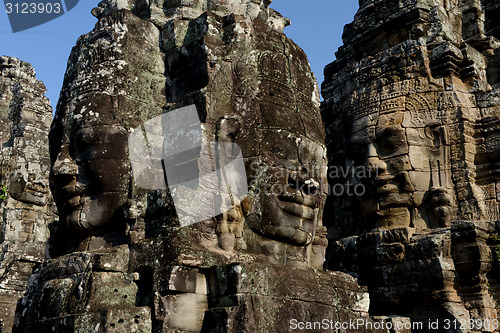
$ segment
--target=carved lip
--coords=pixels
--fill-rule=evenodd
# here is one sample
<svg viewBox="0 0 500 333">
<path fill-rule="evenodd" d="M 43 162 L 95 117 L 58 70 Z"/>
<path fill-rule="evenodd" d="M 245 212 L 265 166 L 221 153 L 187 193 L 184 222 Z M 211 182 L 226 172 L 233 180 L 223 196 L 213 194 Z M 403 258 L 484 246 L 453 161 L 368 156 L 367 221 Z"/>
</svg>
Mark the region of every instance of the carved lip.
<svg viewBox="0 0 500 333">
<path fill-rule="evenodd" d="M 80 195 L 73 195 L 73 196 L 68 198 L 63 204 L 64 208 L 68 209 L 75 210 L 82 207 L 82 204 L 80 200 Z"/>
<path fill-rule="evenodd" d="M 412 188 L 407 171 L 401 171 L 395 174 L 387 174 L 381 175 L 375 178 L 375 183 L 377 190 L 377 194 L 388 194 L 395 193 L 412 192 Z"/>
<path fill-rule="evenodd" d="M 63 207 L 70 210 L 76 210 L 82 207 L 81 198 L 85 191 L 84 187 L 78 183 L 74 186 L 66 186 L 58 190 L 59 194 L 58 197 L 62 200 L 64 200 Z"/>
<path fill-rule="evenodd" d="M 75 183 L 71 183 L 67 185 L 59 187 L 57 190 L 62 196 L 66 198 L 70 198 L 78 196 L 80 196 L 84 193 L 86 189 L 84 185 L 80 183 L 77 182 L 75 185 Z"/>
<path fill-rule="evenodd" d="M 287 213 L 301 218 L 307 220 L 313 220 L 315 214 L 316 203 L 311 196 L 296 193 L 294 194 L 287 194 L 278 196 L 280 208 Z"/>
<path fill-rule="evenodd" d="M 399 188 L 398 186 L 394 184 L 387 183 L 377 187 L 377 193 L 380 194 L 397 193 L 399 192 Z"/>
<path fill-rule="evenodd" d="M 380 175 L 375 178 L 375 181 L 378 186 L 382 186 L 391 182 L 395 177 L 395 175 L 385 173 L 382 175 Z"/>
<path fill-rule="evenodd" d="M 307 195 L 301 192 L 296 192 L 292 193 L 288 193 L 280 194 L 278 197 L 281 201 L 294 203 L 312 208 L 314 209 L 317 206 L 313 196 Z"/>
</svg>

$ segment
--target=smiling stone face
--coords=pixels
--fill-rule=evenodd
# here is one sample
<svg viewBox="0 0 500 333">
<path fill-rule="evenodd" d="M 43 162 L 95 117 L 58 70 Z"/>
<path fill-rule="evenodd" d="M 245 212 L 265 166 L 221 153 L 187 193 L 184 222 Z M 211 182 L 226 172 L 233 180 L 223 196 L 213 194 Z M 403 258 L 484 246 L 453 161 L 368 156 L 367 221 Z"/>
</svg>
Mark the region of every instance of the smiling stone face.
<svg viewBox="0 0 500 333">
<path fill-rule="evenodd" d="M 325 150 L 324 146 L 305 137 L 297 134 L 284 131 L 280 132 L 263 130 L 263 152 L 261 161 L 257 168 L 255 164 L 250 165 L 251 174 L 249 176 L 250 186 L 254 186 L 255 195 L 251 200 L 251 208 L 246 211 L 246 219 L 249 226 L 256 232 L 264 236 L 291 244 L 303 246 L 310 244 L 313 239 L 325 196 L 323 187 L 324 183 L 326 166 L 324 162 Z"/>
<path fill-rule="evenodd" d="M 297 45 L 283 35 L 281 26 L 277 28 L 273 20 L 252 19 L 238 15 L 222 17 L 213 13 L 207 13 L 190 26 L 192 31 L 200 34 L 203 38 L 184 41 L 185 45 L 176 47 L 171 43 L 164 43 L 167 67 L 170 77 L 166 93 L 178 105 L 196 104 L 198 112 L 207 113 L 201 119 L 204 134 L 208 142 L 234 142 L 241 150 L 246 169 L 248 195 L 235 204 L 233 209 L 217 219 L 216 231 L 220 247 L 226 250 L 263 255 L 269 260 L 288 265 L 293 261 L 302 266 L 308 266 L 311 246 L 325 247 L 321 219 L 326 193 L 326 155 L 324 126 L 319 111 L 319 91 L 305 54 Z M 171 36 L 182 34 L 183 30 L 177 25 L 173 25 Z M 323 264 L 324 258 L 319 258 L 315 264 L 318 268 Z M 224 44 L 218 42 L 223 30 Z M 180 66 L 186 63 L 191 65 L 180 70 Z M 210 231 L 211 226 L 207 224 L 205 229 Z M 323 256 L 319 249 L 317 257 Z"/>
<path fill-rule="evenodd" d="M 72 55 L 78 67 L 70 68 L 65 80 L 75 83 L 65 85 L 51 131 L 51 186 L 64 223 L 80 237 L 97 236 L 110 232 L 125 234 L 129 206 L 134 205 L 135 193 L 146 190 L 138 186 L 131 173 L 128 146 L 130 131 L 163 114 L 194 104 L 198 113 L 203 139 L 208 143 L 220 141 L 234 143 L 240 148 L 246 171 L 249 195 L 245 198 L 229 198 L 232 208 L 189 227 L 208 250 L 219 247 L 225 250 L 277 256 L 279 262 L 285 263 L 291 247 L 299 249 L 295 260 L 303 265 L 308 265 L 311 247 L 319 244 L 317 266 L 322 266 L 325 243 L 321 220 L 326 193 L 326 149 L 324 143 L 324 129 L 319 111 L 319 91 L 303 51 L 290 40 L 286 39 L 274 20 L 234 15 L 225 17 L 210 12 L 189 24 L 189 38 L 180 47 L 176 38 L 183 33 L 182 24 L 172 19 L 172 31 L 162 31 L 168 35 L 160 37 L 158 28 L 125 10 L 102 16 L 101 20 L 113 23 L 103 25 L 104 32 L 97 29 L 86 37 L 93 42 L 77 44 Z M 194 169 L 203 172 L 213 172 L 218 162 L 208 153 L 199 156 Z M 200 209 L 193 206 L 194 200 L 186 200 L 179 209 Z M 220 2 L 227 10 L 234 11 L 235 2 Z M 219 43 L 221 30 L 228 45 Z M 249 2 L 244 6 L 254 4 L 265 7 L 269 4 Z M 155 205 L 148 203 L 142 206 L 146 211 Z M 161 227 L 170 227 L 161 216 Z M 158 206 L 165 201 L 154 199 Z M 151 227 L 145 217 L 146 228 Z M 139 60 L 139 54 L 147 61 Z"/>
<path fill-rule="evenodd" d="M 124 11 L 105 19 L 111 21 L 102 27 L 97 27 L 84 37 L 93 42 L 81 42 L 75 46 L 69 60 L 76 64 L 69 68 L 65 79 L 69 83 L 63 88 L 49 136 L 51 156 L 51 166 L 50 183 L 60 215 L 62 224 L 69 228 L 69 235 L 83 237 L 113 232 L 124 235 L 127 210 L 126 204 L 131 195 L 131 180 L 127 141 L 129 130 L 140 125 L 143 121 L 160 113 L 164 100 L 164 86 L 163 63 L 158 47 L 159 31 L 152 23 L 141 20 L 129 11 Z"/>
<path fill-rule="evenodd" d="M 324 143 L 324 130 L 319 111 L 319 93 L 304 52 L 290 40 L 283 40 L 282 34 L 257 19 L 245 29 L 246 22 L 234 22 L 232 29 L 239 32 L 233 38 L 240 40 L 251 40 L 248 36 L 253 31 L 255 36 L 249 49 L 236 49 L 229 58 L 234 65 L 214 69 L 216 79 L 212 88 L 214 107 L 208 110 L 208 117 L 216 120 L 222 109 L 238 116 L 242 124 L 237 133 L 233 133 L 234 140 L 241 148 L 245 159 L 249 194 L 242 204 L 245 222 L 252 231 L 265 238 L 259 241 L 247 240 L 248 246 L 260 246 L 267 239 L 295 246 L 305 246 L 311 244 L 321 223 L 321 216 L 326 194 L 326 149 Z"/>
<path fill-rule="evenodd" d="M 106 125 L 88 127 L 84 127 L 70 134 L 71 139 L 63 138 L 58 148 L 54 142 L 52 148 L 58 151 L 52 167 L 51 178 L 52 188 L 63 221 L 83 233 L 95 234 L 105 228 L 116 228 L 117 219 L 124 219 L 123 212 L 120 208 L 126 203 L 129 185 L 129 166 L 127 148 L 127 132 L 123 127 Z"/>
<path fill-rule="evenodd" d="M 381 104 L 392 105 L 394 109 L 366 115 L 346 124 L 346 140 L 345 159 L 346 167 L 365 171 L 361 173 L 347 173 L 352 176 L 347 180 L 354 184 L 361 184 L 363 191 L 358 191 L 355 196 L 367 228 L 381 228 L 412 227 L 421 228 L 447 226 L 453 214 L 452 206 L 454 202 L 449 159 L 450 161 L 449 145 L 446 128 L 437 113 L 433 115 L 427 106 L 426 98 L 435 97 L 431 95 L 423 97 L 418 95 L 394 98 L 383 102 Z"/>
<path fill-rule="evenodd" d="M 383 220 L 385 212 L 398 213 L 396 220 L 403 226 L 409 226 L 409 213 L 408 209 L 412 204 L 411 194 L 415 191 L 408 174 L 410 167 L 408 156 L 408 147 L 405 135 L 405 131 L 400 124 L 383 126 L 371 126 L 363 127 L 358 131 L 351 134 L 346 152 L 347 161 L 348 165 L 366 168 L 366 174 L 370 178 L 357 180 L 370 186 L 366 192 L 359 197 L 359 204 L 364 216 Z M 358 122 L 368 122 L 368 119 L 362 119 Z M 384 222 L 380 221 L 378 226 L 384 226 Z"/>
</svg>

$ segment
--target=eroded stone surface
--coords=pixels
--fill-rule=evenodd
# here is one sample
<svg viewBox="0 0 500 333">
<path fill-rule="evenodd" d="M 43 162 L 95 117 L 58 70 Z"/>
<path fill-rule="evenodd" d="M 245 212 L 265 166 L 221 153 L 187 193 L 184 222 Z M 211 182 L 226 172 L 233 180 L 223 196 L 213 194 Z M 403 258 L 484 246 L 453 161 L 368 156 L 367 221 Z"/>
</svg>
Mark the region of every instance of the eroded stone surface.
<svg viewBox="0 0 500 333">
<path fill-rule="evenodd" d="M 370 230 L 374 228 L 390 228 L 393 224 L 421 229 L 447 226 L 453 217 L 489 220 L 495 219 L 497 209 L 495 173 L 495 111 L 498 103 L 496 81 L 488 78 L 487 71 L 496 66 L 491 57 L 498 49 L 498 41 L 485 30 L 484 11 L 478 9 L 482 3 L 472 1 L 460 7 L 454 2 L 444 7 L 440 2 L 420 1 L 396 10 L 397 6 L 367 1 L 363 3 L 353 23 L 347 26 L 344 36 L 345 45 L 338 50 L 338 60 L 325 68 L 326 79 L 323 85 L 324 105 L 322 110 L 327 127 L 331 167 L 356 169 L 356 173 L 347 172 L 343 178 L 333 173 L 331 184 L 362 183 L 366 190 L 363 195 L 343 196 L 339 199 L 346 206 L 345 215 L 337 215 L 339 234 Z M 380 23 L 370 25 L 375 16 L 384 18 Z M 357 167 L 367 169 L 365 173 L 358 172 Z M 391 222 L 392 215 L 401 217 Z"/>
<path fill-rule="evenodd" d="M 489 256 L 488 239 L 496 239 L 498 231 L 493 221 L 498 220 L 497 180 L 495 176 L 497 160 L 498 82 L 496 77 L 499 47 L 497 22 L 492 15 L 499 9 L 495 1 L 392 1 L 360 1 L 360 8 L 353 21 L 344 31 L 344 45 L 337 51 L 337 60 L 326 67 L 322 93 L 325 99 L 321 110 L 326 127 L 331 195 L 326 206 L 325 223 L 329 228 L 330 245 L 327 266 L 354 274 L 369 287 L 373 311 L 381 315 L 401 315 L 424 321 L 425 317 L 492 320 L 497 318 L 494 296 L 487 284 L 497 284 L 497 278 L 490 273 L 496 264 Z M 464 239 L 457 236 L 461 227 L 472 229 Z M 467 256 L 459 249 L 466 246 Z M 460 223 L 453 220 L 470 221 Z"/>
<path fill-rule="evenodd" d="M 7 198 L 0 201 L 0 240 L 2 248 L 0 263 L 0 317 L 4 332 L 11 332 L 17 301 L 24 293 L 25 286 L 34 268 L 42 262 L 45 254 L 45 245 L 49 236 L 49 224 L 56 219 L 54 204 L 49 190 L 48 175 L 50 166 L 47 135 L 52 116 L 52 110 L 48 100 L 44 95 L 46 89 L 42 82 L 36 79 L 34 69 L 30 64 L 13 57 L 1 56 L 0 61 L 0 138 L 2 145 L 0 149 L 0 181 L 8 190 Z"/>
<path fill-rule="evenodd" d="M 304 52 L 282 33 L 289 21 L 268 8 L 270 1 L 134 1 L 104 1 L 92 12 L 99 20 L 94 30 L 80 38 L 71 55 L 60 100 L 50 132 L 51 167 L 51 186 L 60 214 L 60 222 L 51 235 L 48 247 L 49 260 L 33 275 L 16 315 L 15 332 L 28 332 L 37 327 L 53 327 L 57 331 L 127 330 L 159 332 L 242 331 L 280 331 L 293 318 L 306 321 L 327 317 L 344 321 L 361 318 L 368 320 L 369 294 L 345 273 L 327 273 L 322 270 L 326 246 L 326 230 L 322 223 L 322 214 L 326 193 L 326 150 L 319 106 L 319 90 Z M 153 191 L 138 187 L 130 166 L 127 137 L 134 129 L 142 132 L 141 125 L 159 115 L 194 104 L 199 115 L 204 145 L 194 158 L 188 153 L 184 163 L 198 168 L 199 172 L 216 171 L 218 166 L 209 144 L 217 141 L 234 143 L 240 146 L 245 165 L 249 194 L 245 197 L 221 197 L 230 208 L 219 216 L 182 228 L 174 209 L 199 210 L 194 195 L 175 207 L 169 191 L 161 188 Z M 199 190 L 195 195 L 214 195 Z"/>
</svg>

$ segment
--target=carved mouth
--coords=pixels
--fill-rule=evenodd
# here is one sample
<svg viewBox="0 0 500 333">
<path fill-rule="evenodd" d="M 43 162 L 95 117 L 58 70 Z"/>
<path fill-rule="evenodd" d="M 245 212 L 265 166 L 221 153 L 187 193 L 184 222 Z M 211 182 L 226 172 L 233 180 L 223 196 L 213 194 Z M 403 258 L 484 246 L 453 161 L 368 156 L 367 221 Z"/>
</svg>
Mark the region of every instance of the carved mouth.
<svg viewBox="0 0 500 333">
<path fill-rule="evenodd" d="M 79 190 L 75 191 L 75 188 L 66 188 L 60 191 L 58 196 L 61 201 L 63 201 L 63 208 L 67 210 L 73 211 L 76 210 L 81 209 L 83 205 L 82 200 L 83 191 Z"/>
<path fill-rule="evenodd" d="M 412 193 L 414 192 L 414 188 L 410 181 L 408 173 L 405 171 L 401 171 L 395 174 L 385 173 L 377 176 L 370 182 L 364 184 L 371 187 L 375 191 L 367 191 L 362 197 L 362 206 L 364 202 L 373 202 L 370 204 L 366 204 L 367 207 L 371 205 L 375 202 L 377 211 L 385 210 L 391 208 L 409 207 L 413 205 Z"/>
<path fill-rule="evenodd" d="M 309 207 L 306 206 L 293 203 L 284 203 L 282 206 L 283 211 L 284 211 L 294 216 L 296 216 L 306 220 L 313 220 L 314 216 L 314 210 Z"/>
<path fill-rule="evenodd" d="M 375 178 L 375 185 L 378 185 L 376 186 L 381 187 L 392 182 L 394 180 L 395 176 L 391 174 L 383 174 L 385 175 L 380 175 Z"/>
<path fill-rule="evenodd" d="M 380 194 L 384 194 L 397 193 L 399 192 L 399 188 L 398 186 L 394 184 L 387 183 L 383 185 L 377 187 L 377 193 Z"/>
<path fill-rule="evenodd" d="M 63 207 L 68 210 L 76 210 L 81 208 L 82 206 L 82 205 L 79 194 L 75 196 L 71 197 L 64 202 Z"/>
<path fill-rule="evenodd" d="M 313 220 L 315 214 L 316 203 L 311 196 L 303 195 L 296 193 L 294 194 L 286 194 L 278 196 L 280 208 L 285 212 L 291 215 L 299 217 L 306 220 Z"/>
<path fill-rule="evenodd" d="M 386 194 L 397 193 L 412 192 L 414 189 L 412 185 L 407 172 L 403 171 L 394 175 L 392 174 L 387 174 L 381 175 L 375 178 L 375 183 L 377 190 L 377 194 Z"/>
<path fill-rule="evenodd" d="M 58 196 L 63 203 L 63 208 L 70 210 L 74 210 L 78 209 L 82 207 L 81 197 L 85 192 L 85 186 L 79 183 L 73 184 L 67 185 L 58 189 Z"/>
</svg>

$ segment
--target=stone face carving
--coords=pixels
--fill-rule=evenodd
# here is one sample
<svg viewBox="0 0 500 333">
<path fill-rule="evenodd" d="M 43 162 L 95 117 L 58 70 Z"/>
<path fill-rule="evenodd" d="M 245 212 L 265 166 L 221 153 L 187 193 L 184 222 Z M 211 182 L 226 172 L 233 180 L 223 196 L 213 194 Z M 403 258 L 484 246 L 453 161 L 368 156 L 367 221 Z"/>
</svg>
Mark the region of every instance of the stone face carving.
<svg viewBox="0 0 500 333">
<path fill-rule="evenodd" d="M 225 50 L 215 43 L 205 42 L 214 52 L 225 56 L 225 60 L 213 68 L 206 69 L 205 54 L 199 54 L 197 38 L 181 47 L 163 46 L 166 57 L 167 70 L 170 74 L 166 93 L 173 102 L 169 105 L 161 99 L 164 88 L 160 87 L 162 66 L 160 50 L 153 50 L 153 41 L 160 38 L 153 25 L 139 20 L 136 29 L 147 27 L 152 32 L 140 44 L 141 52 L 153 59 L 146 71 L 156 76 L 153 97 L 148 97 L 142 90 L 136 93 L 141 100 L 129 106 L 119 100 L 131 100 L 127 82 L 108 83 L 100 78 L 101 72 L 90 72 L 86 81 L 77 79 L 77 69 L 72 69 L 66 77 L 76 81 L 75 86 L 92 82 L 102 90 L 111 89 L 117 97 L 110 97 L 107 93 L 90 91 L 79 95 L 77 102 L 71 95 L 72 91 L 65 92 L 51 130 L 51 146 L 53 165 L 51 173 L 52 187 L 61 216 L 66 225 L 82 236 L 101 234 L 108 231 L 125 233 L 126 202 L 130 197 L 131 184 L 126 137 L 129 130 L 156 113 L 161 113 L 162 106 L 173 109 L 190 99 L 191 84 L 200 85 L 200 80 L 188 80 L 181 66 L 184 61 L 192 62 L 193 72 L 208 78 L 206 104 L 198 107 L 207 111 L 204 133 L 208 141 L 233 140 L 240 146 L 247 166 L 248 181 L 252 191 L 240 208 L 234 208 L 242 212 L 238 218 L 232 217 L 230 224 L 240 224 L 234 236 L 243 236 L 243 218 L 252 231 L 246 238 L 259 238 L 244 241 L 258 253 L 269 252 L 277 256 L 275 247 L 281 242 L 295 246 L 308 246 L 314 238 L 325 196 L 325 174 L 326 162 L 322 128 L 313 129 L 314 124 L 320 124 L 318 94 L 304 55 L 291 41 L 287 41 L 284 54 L 280 33 L 259 19 L 244 32 L 237 32 L 237 28 L 247 22 L 228 22 L 235 35 L 226 38 L 248 40 Z M 115 78 L 123 68 L 130 68 L 133 60 L 124 55 L 117 59 L 112 47 L 102 58 L 86 60 L 85 68 L 99 68 L 109 59 L 113 65 L 105 69 Z M 82 44 L 79 53 L 84 54 L 99 46 L 111 35 L 118 43 L 124 37 L 112 25 L 104 28 L 107 34 L 90 45 Z M 191 29 L 207 29 L 204 25 L 217 27 L 221 19 L 215 15 L 200 19 L 199 26 Z M 219 221 L 219 238 L 224 237 L 228 216 Z M 133 119 L 127 119 L 128 107 L 138 107 L 137 112 Z M 275 241 L 268 245 L 261 245 L 267 240 L 252 236 L 253 232 Z M 256 57 L 245 58 L 245 49 L 255 49 Z M 290 67 L 287 52 L 298 55 Z M 249 39 L 250 30 L 257 32 L 257 38 Z M 121 12 L 123 25 L 130 19 Z M 138 81 L 134 85 L 143 87 L 143 81 Z M 113 15 L 105 16 L 105 20 L 113 20 Z M 144 84 L 149 84 L 149 78 L 144 78 Z M 301 261 L 308 261 L 304 253 Z M 149 106 L 149 111 L 141 114 Z"/>
<path fill-rule="evenodd" d="M 235 141 L 242 149 L 243 155 L 247 162 L 247 176 L 251 191 L 241 206 L 246 223 L 252 232 L 273 240 L 268 246 L 265 239 L 253 240 L 249 229 L 245 234 L 245 243 L 256 252 L 267 252 L 267 248 L 279 246 L 279 242 L 296 246 L 305 246 L 311 243 L 321 222 L 321 213 L 325 197 L 325 178 L 326 164 L 325 149 L 322 143 L 323 132 L 317 110 L 319 103 L 310 96 L 318 96 L 305 56 L 294 44 L 287 40 L 284 52 L 280 51 L 283 47 L 279 33 L 257 20 L 250 28 L 254 30 L 257 36 L 247 45 L 241 44 L 227 60 L 237 65 L 232 68 L 232 79 L 226 84 L 232 88 L 228 102 L 233 108 L 230 112 L 242 120 L 242 127 L 235 136 Z M 217 109 L 222 103 L 219 90 L 217 86 L 209 89 L 213 100 L 219 102 L 207 110 L 208 117 L 218 117 L 221 111 Z M 257 49 L 255 59 L 245 59 L 245 47 Z M 288 53 L 297 57 L 292 63 L 286 56 Z M 235 34 L 234 40 L 246 38 L 246 33 L 239 36 Z M 318 124 L 320 128 L 313 130 L 313 124 Z M 238 29 L 238 22 L 235 22 L 233 29 Z"/>
<path fill-rule="evenodd" d="M 455 194 L 452 186 L 450 164 L 450 152 L 446 120 L 440 117 L 434 109 L 434 116 L 427 98 L 436 103 L 436 94 L 419 94 L 394 97 L 399 94 L 396 87 L 390 86 L 386 90 L 395 92 L 387 99 L 382 95 L 379 101 L 369 106 L 376 112 L 351 120 L 347 120 L 345 125 L 346 141 L 345 168 L 366 172 L 350 172 L 354 177 L 346 180 L 361 187 L 355 195 L 363 216 L 364 228 L 414 227 L 418 228 L 439 227 L 447 226 L 454 215 Z"/>
<path fill-rule="evenodd" d="M 329 183 L 333 190 L 327 202 L 324 221 L 329 228 L 330 243 L 326 266 L 355 274 L 364 283 L 369 285 L 373 308 L 381 313 L 408 316 L 414 321 L 422 320 L 433 312 L 436 318 L 497 319 L 493 301 L 496 296 L 486 285 L 498 283 L 488 269 L 497 264 L 488 257 L 490 243 L 484 239 L 495 239 L 498 206 L 495 174 L 497 129 L 498 83 L 494 78 L 499 43 L 495 34 L 495 24 L 486 22 L 497 6 L 491 1 L 445 1 L 421 0 L 399 6 L 396 1 L 362 1 L 353 22 L 346 26 L 343 45 L 337 53 L 337 60 L 325 68 L 325 81 L 322 85 L 323 102 L 322 113 L 326 128 L 330 172 Z M 468 252 L 470 260 L 480 263 L 480 268 L 467 266 L 459 249 L 464 243 L 478 251 Z M 468 269 L 482 277 L 474 282 L 466 277 Z M 350 184 L 355 184 L 354 192 L 341 191 Z M 432 272 L 432 276 L 419 276 L 416 272 Z M 433 295 L 429 303 L 422 295 Z M 418 296 L 415 287 L 422 293 Z"/>
<path fill-rule="evenodd" d="M 0 151 L 0 182 L 8 189 L 7 198 L 0 203 L 0 219 L 2 252 L 0 262 L 0 318 L 3 332 L 11 332 L 17 301 L 24 293 L 25 286 L 34 268 L 43 261 L 46 243 L 49 235 L 49 224 L 56 219 L 55 210 L 48 184 L 49 159 L 47 134 L 52 115 L 51 108 L 48 99 L 44 96 L 45 88 L 42 82 L 36 80 L 33 66 L 14 57 L 1 56 L 0 61 L 0 137 L 2 144 Z"/>
<path fill-rule="evenodd" d="M 121 206 L 126 203 L 129 178 L 120 175 L 127 175 L 129 167 L 126 162 L 126 130 L 119 126 L 113 125 L 94 125 L 90 127 L 84 127 L 74 132 L 70 133 L 72 140 L 64 138 L 52 169 L 53 190 L 58 200 L 59 206 L 66 222 L 83 233 L 96 233 L 112 224 L 113 216 Z M 71 149 L 78 162 L 74 161 L 70 154 Z M 73 175 L 76 179 L 68 178 Z"/>
<path fill-rule="evenodd" d="M 448 331 L 445 320 L 495 320 L 498 291 L 498 222 L 497 168 L 498 142 L 498 26 L 494 19 L 499 7 L 491 1 L 449 1 L 421 0 L 410 2 L 360 0 L 360 10 L 343 35 L 346 45 L 337 52 L 338 60 L 325 68 L 322 114 L 326 127 L 330 183 L 327 187 L 325 133 L 319 111 L 319 93 L 304 52 L 282 33 L 289 20 L 269 8 L 270 1 L 102 1 L 92 12 L 99 20 L 94 30 L 80 38 L 71 55 L 58 108 L 50 131 L 51 187 L 61 216 L 48 242 L 48 258 L 33 275 L 17 308 L 14 332 L 49 331 L 187 332 L 214 331 L 281 332 L 293 318 L 312 322 L 327 318 L 340 323 L 352 320 L 416 322 L 439 320 L 438 331 Z M 157 189 L 145 188 L 131 167 L 130 133 L 149 133 L 148 121 L 194 106 L 199 117 L 201 142 L 194 157 L 186 152 L 174 169 L 199 171 L 199 191 L 177 202 L 177 193 L 169 192 L 165 160 L 158 161 L 166 175 Z M 217 201 L 207 189 L 222 184 L 221 160 L 216 155 L 234 156 L 233 146 L 241 150 L 249 193 L 242 198 L 226 191 L 217 198 L 224 209 L 209 206 Z M 45 208 L 43 178 L 24 178 L 22 171 L 11 185 L 13 199 Z M 175 211 L 203 209 L 223 212 L 193 225 L 181 222 Z M 370 288 L 360 287 L 352 276 L 322 270 L 323 265 L 355 275 Z M 28 133 L 23 125 L 15 125 L 12 136 Z M 328 192 L 330 196 L 324 220 L 322 211 Z M 219 178 L 201 178 L 206 173 L 220 174 Z M 20 113 L 14 113 L 14 124 L 20 124 Z M 161 124 L 158 134 L 174 124 Z M 492 332 L 487 327 L 473 331 Z M 206 198 L 207 207 L 197 204 Z M 230 148 L 220 153 L 216 147 Z"/>
<path fill-rule="evenodd" d="M 363 225 L 358 227 L 367 230 L 386 225 L 385 216 L 398 216 L 399 226 L 410 226 L 420 228 L 447 226 L 453 216 L 475 219 L 485 219 L 489 209 L 496 210 L 496 204 L 487 197 L 491 191 L 484 183 L 485 172 L 479 172 L 485 168 L 490 171 L 492 166 L 483 166 L 483 146 L 475 144 L 474 137 L 483 137 L 477 130 L 483 118 L 480 110 L 485 110 L 476 98 L 494 100 L 495 90 L 488 85 L 485 63 L 489 53 L 482 49 L 477 50 L 468 44 L 461 44 L 465 40 L 457 34 L 451 42 L 438 42 L 431 40 L 438 32 L 425 30 L 416 35 L 428 40 L 398 36 L 391 45 L 366 47 L 360 41 L 379 32 L 379 27 L 373 27 L 363 34 L 360 29 L 366 22 L 369 9 L 376 5 L 368 3 L 360 10 L 345 39 L 367 54 L 362 63 L 348 57 L 349 51 L 345 46 L 339 50 L 339 60 L 326 68 L 326 72 L 333 77 L 323 83 L 323 92 L 326 97 L 324 113 L 327 124 L 343 127 L 341 138 L 330 137 L 332 161 L 337 167 L 367 168 L 374 171 L 379 169 L 370 165 L 370 158 L 377 157 L 385 163 L 380 165 L 382 174 L 375 172 L 354 181 L 370 184 L 369 177 L 375 177 L 379 187 L 366 186 L 367 199 L 358 204 L 354 200 L 346 199 L 347 205 L 361 206 Z M 457 20 L 458 15 L 449 9 L 435 17 L 428 17 L 428 10 L 411 9 L 418 18 L 415 25 L 425 27 L 428 22 L 439 22 L 442 34 L 458 33 L 462 26 Z M 364 147 L 349 157 L 352 148 L 343 153 L 344 147 L 356 146 L 360 141 Z M 349 74 L 357 66 L 362 66 L 367 75 Z M 385 207 L 394 208 L 392 213 L 384 213 Z M 399 24 L 389 20 L 387 24 L 395 26 Z M 340 85 L 348 88 L 336 91 Z M 345 221 L 354 219 L 347 214 Z M 412 30 L 412 22 L 405 29 Z M 351 80 L 353 84 L 345 85 L 347 80 Z M 333 158 L 336 150 L 339 157 Z M 426 1 L 424 6 L 432 6 Z M 473 173 L 477 169 L 477 178 Z"/>
<path fill-rule="evenodd" d="M 322 224 L 322 212 L 326 195 L 326 150 L 319 106 L 319 91 L 304 52 L 281 32 L 288 21 L 269 8 L 270 1 L 150 2 L 105 1 L 93 13 L 99 20 L 94 30 L 80 38 L 71 55 L 63 89 L 50 133 L 51 185 L 62 218 L 49 241 L 49 258 L 33 276 L 18 309 L 14 332 L 27 332 L 36 327 L 66 331 L 107 330 L 156 332 L 183 331 L 278 331 L 299 312 L 307 320 L 334 317 L 341 321 L 360 318 L 368 321 L 369 300 L 365 289 L 344 273 L 326 273 L 322 269 L 326 247 L 326 229 Z M 233 143 L 241 149 L 248 185 L 248 196 L 219 198 L 229 207 L 223 213 L 192 225 L 182 227 L 175 209 L 192 209 L 199 198 L 186 198 L 179 207 L 175 195 L 166 190 L 168 179 L 157 189 L 141 188 L 142 178 L 137 179 L 130 166 L 129 132 L 154 133 L 145 127 L 149 120 L 195 105 L 201 124 L 202 143 L 197 156 L 183 156 L 186 166 L 198 168 L 200 174 L 219 171 L 221 162 L 211 150 L 217 142 Z M 263 317 L 262 313 L 269 313 L 272 318 Z M 203 188 L 215 184 L 199 184 Z"/>
<path fill-rule="evenodd" d="M 124 242 L 127 211 L 127 202 L 130 198 L 131 180 L 127 141 L 128 131 L 144 120 L 161 112 L 162 98 L 164 91 L 163 65 L 160 53 L 157 48 L 159 33 L 155 26 L 149 22 L 138 20 L 129 12 L 107 17 L 100 22 L 100 26 L 86 36 L 86 40 L 94 40 L 93 44 L 83 40 L 72 53 L 70 61 L 75 64 L 67 70 L 66 81 L 75 83 L 64 90 L 50 131 L 50 142 L 52 163 L 51 174 L 51 186 L 60 213 L 62 237 L 74 236 L 73 246 L 77 246 L 82 239 L 89 236 L 114 233 L 115 239 L 109 243 Z M 84 61 L 78 61 L 76 57 L 84 57 Z M 107 48 L 110 39 L 113 43 Z M 73 250 L 69 248 L 62 251 Z"/>
</svg>

